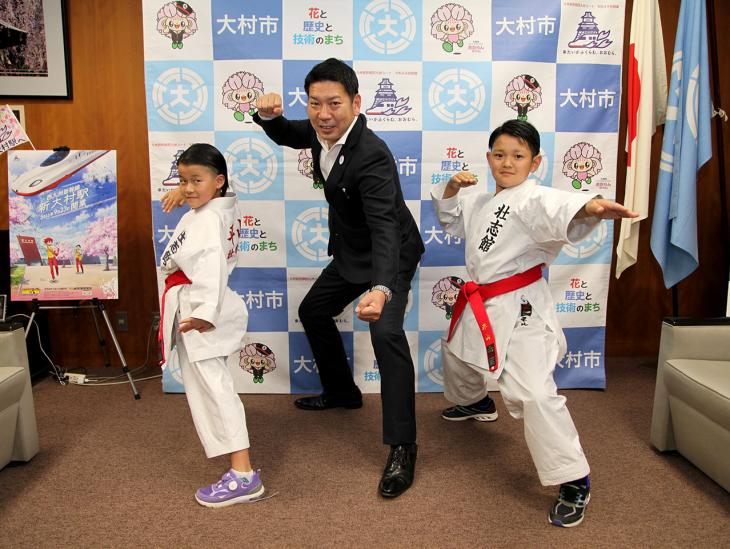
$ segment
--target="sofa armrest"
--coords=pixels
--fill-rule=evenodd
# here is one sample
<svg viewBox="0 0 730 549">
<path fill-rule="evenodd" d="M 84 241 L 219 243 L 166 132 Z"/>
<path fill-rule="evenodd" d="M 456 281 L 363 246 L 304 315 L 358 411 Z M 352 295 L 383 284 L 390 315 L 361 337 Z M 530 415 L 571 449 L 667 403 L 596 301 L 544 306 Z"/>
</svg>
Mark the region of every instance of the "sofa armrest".
<svg viewBox="0 0 730 549">
<path fill-rule="evenodd" d="M 667 317 L 663 319 L 659 355 L 659 363 L 674 359 L 730 360 L 730 317 L 725 317 L 702 319 L 695 319 L 676 317 Z"/>
<path fill-rule="evenodd" d="M 660 342 L 651 429 L 651 442 L 659 451 L 675 450 L 676 446 L 673 433 L 667 393 L 663 378 L 665 362 L 673 359 L 730 360 L 730 317 L 703 319 L 668 317 L 663 320 Z"/>
</svg>

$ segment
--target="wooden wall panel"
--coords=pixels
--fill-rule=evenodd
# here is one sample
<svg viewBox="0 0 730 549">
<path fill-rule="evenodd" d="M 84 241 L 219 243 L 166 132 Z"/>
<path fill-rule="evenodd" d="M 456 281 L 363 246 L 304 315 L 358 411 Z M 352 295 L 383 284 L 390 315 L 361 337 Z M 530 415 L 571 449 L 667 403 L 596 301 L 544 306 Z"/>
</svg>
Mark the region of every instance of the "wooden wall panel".
<svg viewBox="0 0 730 549">
<path fill-rule="evenodd" d="M 73 100 L 17 100 L 9 102 L 25 105 L 27 131 L 38 149 L 49 149 L 63 144 L 78 149 L 110 148 L 118 151 L 120 300 L 105 303 L 113 321 L 115 311 L 128 311 L 130 330 L 117 333 L 128 363 L 132 367 L 144 361 L 151 312 L 157 310 L 157 292 L 152 245 L 141 4 L 139 0 L 101 0 L 94 2 L 67 0 L 73 85 Z M 607 355 L 612 356 L 651 356 L 657 354 L 661 317 L 672 313 L 672 292 L 664 288 L 660 271 L 649 249 L 650 219 L 642 223 L 638 264 L 627 270 L 619 280 L 611 278 L 607 319 Z M 699 173 L 698 194 L 700 249 L 700 268 L 678 286 L 679 313 L 688 316 L 719 316 L 724 314 L 728 262 L 720 244 L 728 228 L 720 226 L 720 210 L 729 206 L 720 202 L 717 156 Z M 48 344 L 56 361 L 66 368 L 103 364 L 103 356 L 97 344 L 93 323 L 87 312 L 49 311 L 48 315 L 50 332 Z M 660 0 L 667 64 L 671 64 L 680 0 Z M 0 229 L 7 229 L 7 155 L 0 155 Z M 722 104 L 730 111 L 730 75 L 726 61 L 721 59 Z M 655 188 L 662 129 L 654 137 L 652 172 L 652 197 Z M 718 21 L 730 21 L 730 3 L 714 0 Z M 625 97 L 624 92 L 620 128 L 620 150 L 624 149 L 626 128 Z M 719 33 L 719 52 L 730 51 L 729 33 Z M 619 168 L 616 196 L 621 200 L 624 193 L 625 173 Z M 628 0 L 625 39 L 627 51 L 632 1 Z M 730 152 L 730 141 L 725 123 L 725 156 Z M 618 164 L 624 167 L 627 155 L 620 151 Z M 118 357 L 112 352 L 112 363 L 119 365 Z M 7 277 L 7 267 L 4 263 L 0 272 Z"/>
<path fill-rule="evenodd" d="M 37 149 L 49 149 L 63 145 L 76 149 L 113 149 L 117 151 L 118 177 L 118 224 L 119 230 L 120 300 L 104 302 L 113 323 L 116 311 L 128 312 L 129 331 L 116 333 L 130 368 L 144 361 L 151 313 L 158 308 L 154 253 L 152 246 L 143 54 L 142 3 L 136 0 L 87 2 L 82 0 L 67 0 L 68 29 L 74 97 L 70 100 L 10 100 L 11 104 L 25 104 L 26 129 Z M 49 318 L 49 343 L 54 360 L 68 368 L 105 364 L 98 344 L 91 313 L 87 311 L 63 311 L 41 312 Z M 7 155 L 0 157 L 0 199 L 5 205 L 7 189 Z M 107 338 L 113 365 L 120 363 L 111 343 Z M 3 206 L 0 227 L 7 228 L 7 209 Z"/>
<path fill-rule="evenodd" d="M 652 356 L 657 354 L 662 317 L 673 314 L 673 291 L 665 289 L 661 271 L 650 250 L 651 223 L 663 132 L 662 125 L 654 137 L 652 151 L 651 180 L 651 196 L 649 218 L 641 223 L 638 263 L 623 273 L 620 279 L 615 278 L 615 252 L 613 257 L 607 316 L 607 356 Z M 721 225 L 721 210 L 729 211 L 730 203 L 722 204 L 720 198 L 718 155 L 715 147 L 712 159 L 699 171 L 697 187 L 698 231 L 700 265 L 696 271 L 676 286 L 677 313 L 682 316 L 724 316 L 729 260 L 721 242 L 728 239 L 728 228 Z M 670 73 L 680 5 L 680 0 L 659 0 L 664 37 L 667 73 Z M 621 111 L 617 182 L 617 199 L 622 201 L 625 191 L 625 170 L 621 167 L 626 165 L 625 141 L 626 129 L 626 66 L 623 67 L 624 92 Z M 721 105 L 730 106 L 730 75 L 726 58 L 720 54 L 720 88 L 722 92 Z M 730 16 L 730 4 L 721 0 L 713 0 L 719 28 Z M 627 4 L 624 60 L 627 56 L 632 1 Z M 730 47 L 730 37 L 722 31 L 718 37 L 718 52 L 726 52 Z M 724 154 L 726 158 L 730 152 L 728 125 L 724 124 Z M 614 234 L 618 239 L 619 226 L 617 222 Z M 716 125 L 713 120 L 713 137 Z"/>
</svg>

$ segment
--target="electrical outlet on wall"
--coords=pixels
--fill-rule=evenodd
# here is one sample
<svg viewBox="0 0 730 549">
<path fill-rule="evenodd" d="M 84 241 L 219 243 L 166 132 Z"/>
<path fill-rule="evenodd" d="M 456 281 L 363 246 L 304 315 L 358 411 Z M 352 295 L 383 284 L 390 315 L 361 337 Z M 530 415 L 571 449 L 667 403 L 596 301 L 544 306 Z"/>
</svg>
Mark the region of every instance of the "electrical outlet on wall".
<svg viewBox="0 0 730 549">
<path fill-rule="evenodd" d="M 128 331 L 128 316 L 126 311 L 116 311 L 117 331 Z"/>
</svg>

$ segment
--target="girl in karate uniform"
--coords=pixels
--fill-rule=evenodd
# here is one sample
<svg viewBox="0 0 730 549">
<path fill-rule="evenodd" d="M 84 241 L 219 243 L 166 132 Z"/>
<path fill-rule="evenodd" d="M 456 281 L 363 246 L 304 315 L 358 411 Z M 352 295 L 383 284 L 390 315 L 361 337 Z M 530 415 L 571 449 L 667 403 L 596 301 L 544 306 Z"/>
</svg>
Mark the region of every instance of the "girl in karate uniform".
<svg viewBox="0 0 730 549">
<path fill-rule="evenodd" d="M 564 244 L 577 242 L 588 236 L 601 220 L 639 215 L 618 204 L 589 193 L 571 192 L 540 186 L 530 175 L 540 164 L 540 137 L 536 129 L 526 121 L 510 120 L 490 134 L 488 160 L 496 185 L 496 193 L 477 192 L 460 195 L 459 190 L 477 183 L 473 173 L 461 172 L 431 192 L 439 220 L 447 232 L 465 240 L 466 269 L 472 280 L 463 285 L 455 304 L 448 336 L 441 344 L 445 397 L 457 405 L 442 411 L 442 418 L 452 421 L 472 420 L 491 421 L 498 419 L 495 404 L 488 394 L 487 383 L 489 379 L 496 381 L 506 408 L 513 417 L 523 419 L 525 439 L 543 485 L 560 485 L 559 497 L 549 512 L 549 521 L 557 526 L 570 527 L 581 523 L 590 496 L 589 467 L 563 396 L 559 395 L 553 377 L 554 367 L 566 352 L 567 344 L 557 318 L 550 290 L 540 271 L 556 258 Z"/>
<path fill-rule="evenodd" d="M 195 499 L 203 506 L 220 507 L 261 498 L 264 488 L 258 473 L 252 470 L 249 454 L 249 442 L 244 409 L 226 362 L 226 357 L 242 348 L 248 316 L 244 301 L 227 286 L 229 275 L 236 265 L 240 220 L 235 193 L 227 193 L 228 183 L 225 159 L 215 147 L 205 144 L 194 144 L 180 155 L 178 163 L 181 190 L 191 210 L 183 215 L 161 257 L 160 268 L 166 280 L 162 301 L 161 336 L 164 357 L 176 346 L 185 389 L 193 421 L 208 458 L 230 453 L 231 467 L 219 481 L 196 490 Z"/>
</svg>

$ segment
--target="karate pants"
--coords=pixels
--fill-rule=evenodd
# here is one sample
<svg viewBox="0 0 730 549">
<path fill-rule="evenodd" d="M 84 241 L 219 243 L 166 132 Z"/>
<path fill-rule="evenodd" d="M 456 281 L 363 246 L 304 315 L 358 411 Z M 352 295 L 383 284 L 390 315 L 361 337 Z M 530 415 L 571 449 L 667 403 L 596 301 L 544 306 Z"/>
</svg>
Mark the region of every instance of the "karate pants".
<svg viewBox="0 0 730 549">
<path fill-rule="evenodd" d="M 589 467 L 579 440 L 578 434 L 566 405 L 566 398 L 558 394 L 553 374 L 560 350 L 559 339 L 537 315 L 525 318 L 527 325 L 523 325 L 522 318 L 518 319 L 506 350 L 502 372 L 497 383 L 506 408 L 512 417 L 523 420 L 525 438 L 542 486 L 556 485 L 581 478 L 589 474 Z M 479 368 L 472 367 L 452 355 L 443 360 L 445 397 L 456 404 L 467 405 L 477 402 L 487 395 L 488 372 Z"/>
<path fill-rule="evenodd" d="M 224 357 L 217 357 L 196 362 L 190 362 L 182 339 L 175 326 L 176 346 L 186 394 L 195 427 L 208 459 L 250 447 L 244 408 L 241 400 L 234 388 L 233 380 Z"/>
</svg>

